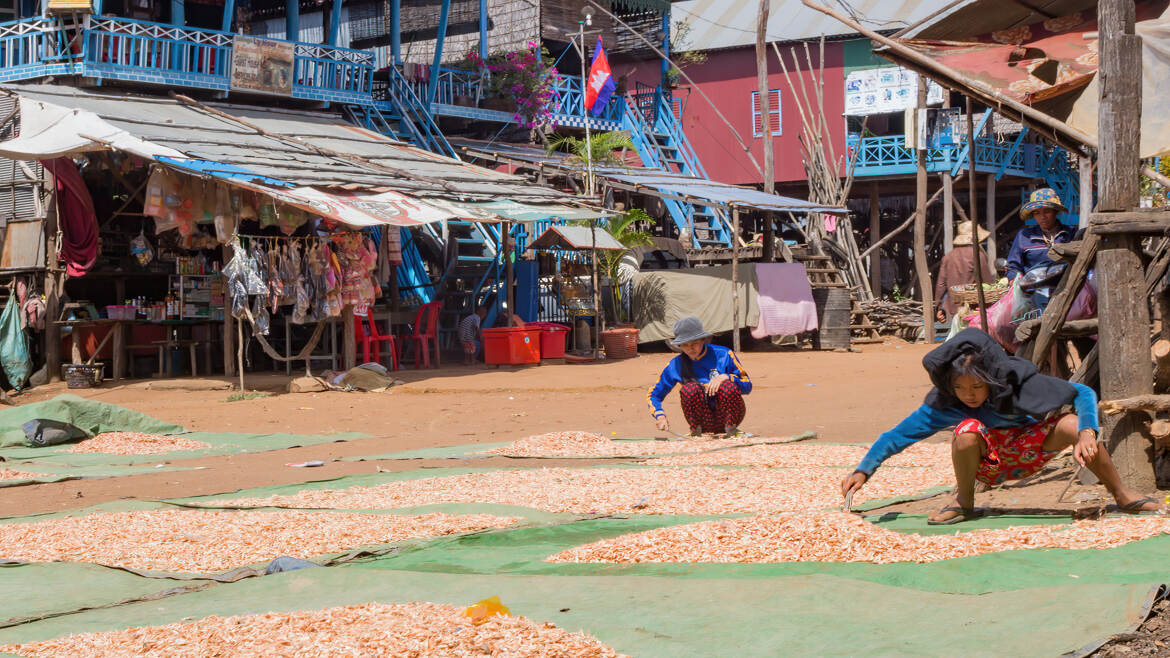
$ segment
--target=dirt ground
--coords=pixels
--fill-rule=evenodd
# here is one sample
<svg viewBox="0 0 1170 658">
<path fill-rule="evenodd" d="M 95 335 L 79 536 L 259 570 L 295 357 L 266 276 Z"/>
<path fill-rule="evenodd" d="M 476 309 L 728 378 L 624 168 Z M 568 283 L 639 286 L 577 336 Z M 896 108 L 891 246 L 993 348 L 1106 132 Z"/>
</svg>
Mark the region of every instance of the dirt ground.
<svg viewBox="0 0 1170 658">
<path fill-rule="evenodd" d="M 166 463 L 207 468 L 7 488 L 0 495 L 0 516 L 30 514 L 88 506 L 115 499 L 147 499 L 207 494 L 382 470 L 409 470 L 426 467 L 457 466 L 462 462 L 447 460 L 336 462 L 339 457 L 372 455 L 426 447 L 506 441 L 549 431 L 581 430 L 622 437 L 658 436 L 646 406 L 646 392 L 672 354 L 654 353 L 623 361 L 501 369 L 447 365 L 437 371 L 402 370 L 395 374 L 407 383 L 384 393 L 285 394 L 288 377 L 282 374 L 248 375 L 248 389 L 273 392 L 273 396 L 228 402 L 231 390 L 207 390 L 227 380 L 168 381 L 194 390 L 156 390 L 160 380 L 104 384 L 101 388 L 68 390 L 62 383 L 35 389 L 17 399 L 20 404 L 44 400 L 65 392 L 123 406 L 198 431 L 322 433 L 351 430 L 371 434 L 374 438 L 254 454 L 203 458 Z M 893 341 L 864 347 L 859 353 L 796 351 L 743 353 L 742 360 L 754 383 L 743 428 L 761 436 L 790 435 L 812 429 L 825 442 L 870 442 L 920 404 L 930 386 L 919 362 L 930 346 Z M 999 490 L 979 496 L 978 505 L 1063 511 L 1104 503 L 1100 487 L 1072 486 L 1061 503 L 1055 502 L 1068 477 L 1058 473 L 1031 487 Z M 476 466 L 554 466 L 557 462 L 502 459 L 476 460 Z M 665 405 L 675 430 L 686 432 L 676 394 Z M 923 513 L 941 507 L 942 499 L 930 499 L 892 508 Z M 289 468 L 286 464 L 310 460 L 326 460 L 326 466 L 311 469 Z"/>
</svg>

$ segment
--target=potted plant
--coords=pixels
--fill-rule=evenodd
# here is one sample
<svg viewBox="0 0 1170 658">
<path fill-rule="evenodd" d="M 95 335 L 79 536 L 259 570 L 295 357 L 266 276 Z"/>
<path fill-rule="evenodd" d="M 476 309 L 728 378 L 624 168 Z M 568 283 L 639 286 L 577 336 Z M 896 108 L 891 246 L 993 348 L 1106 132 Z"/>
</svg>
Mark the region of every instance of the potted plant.
<svg viewBox="0 0 1170 658">
<path fill-rule="evenodd" d="M 514 121 L 526 128 L 554 125 L 552 113 L 555 95 L 555 85 L 561 80 L 549 52 L 530 40 L 522 50 L 493 53 L 484 58 L 475 47 L 465 56 L 464 65 L 466 69 L 480 73 L 487 86 L 482 106 L 486 108 L 514 112 Z"/>
</svg>

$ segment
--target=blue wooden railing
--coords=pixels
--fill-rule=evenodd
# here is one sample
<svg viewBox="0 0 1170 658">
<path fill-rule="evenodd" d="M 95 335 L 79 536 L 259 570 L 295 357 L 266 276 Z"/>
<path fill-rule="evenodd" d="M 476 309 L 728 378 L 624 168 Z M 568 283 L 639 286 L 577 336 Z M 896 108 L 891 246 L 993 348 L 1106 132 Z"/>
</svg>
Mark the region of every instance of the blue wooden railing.
<svg viewBox="0 0 1170 658">
<path fill-rule="evenodd" d="M 51 75 L 75 74 L 74 61 L 75 44 L 72 40 L 75 35 L 61 28 L 57 21 L 38 17 L 0 23 L 0 82 L 19 80 Z"/>
<path fill-rule="evenodd" d="M 857 151 L 855 177 L 911 174 L 915 171 L 917 162 L 916 150 L 904 148 L 904 136 L 869 137 L 860 139 L 852 137 L 846 141 L 850 156 Z M 1040 167 L 1042 146 L 998 141 L 993 138 L 980 137 L 975 140 L 975 163 L 977 171 L 1026 177 L 1043 177 Z M 965 136 L 957 147 L 936 147 L 926 149 L 926 167 L 929 172 L 939 172 L 966 168 Z"/>
</svg>

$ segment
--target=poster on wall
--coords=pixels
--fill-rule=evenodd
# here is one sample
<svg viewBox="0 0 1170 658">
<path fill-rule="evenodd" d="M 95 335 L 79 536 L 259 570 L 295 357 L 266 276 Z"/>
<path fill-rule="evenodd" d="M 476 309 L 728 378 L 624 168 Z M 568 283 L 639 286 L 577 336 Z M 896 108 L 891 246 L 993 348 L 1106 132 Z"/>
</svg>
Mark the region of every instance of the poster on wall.
<svg viewBox="0 0 1170 658">
<path fill-rule="evenodd" d="M 879 68 L 853 71 L 845 79 L 845 115 L 850 116 L 861 116 L 884 113 L 901 112 L 916 105 L 917 95 L 918 74 L 900 67 L 883 67 Z M 927 94 L 927 105 L 941 103 L 943 99 L 943 88 L 932 81 L 928 81 Z"/>
<path fill-rule="evenodd" d="M 276 95 L 292 96 L 292 88 L 295 45 L 291 42 L 236 35 L 233 39 L 231 77 L 231 88 L 236 90 Z"/>
</svg>

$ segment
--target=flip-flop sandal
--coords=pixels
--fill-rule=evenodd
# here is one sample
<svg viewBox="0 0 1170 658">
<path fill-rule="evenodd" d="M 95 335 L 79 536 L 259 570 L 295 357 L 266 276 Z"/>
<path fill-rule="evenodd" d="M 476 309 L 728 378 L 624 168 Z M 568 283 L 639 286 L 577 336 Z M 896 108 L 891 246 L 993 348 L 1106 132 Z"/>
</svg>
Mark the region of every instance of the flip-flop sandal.
<svg viewBox="0 0 1170 658">
<path fill-rule="evenodd" d="M 1137 515 L 1165 515 L 1166 511 L 1163 507 L 1155 510 L 1143 510 L 1139 508 L 1148 503 L 1159 503 L 1157 497 L 1148 496 L 1132 501 L 1124 506 L 1118 505 L 1118 510 L 1126 514 Z"/>
<path fill-rule="evenodd" d="M 927 525 L 952 525 L 980 517 L 979 509 L 973 508 L 965 508 L 958 506 L 949 506 L 941 509 L 940 512 L 958 512 L 958 515 L 946 520 L 938 521 L 928 520 Z"/>
</svg>

